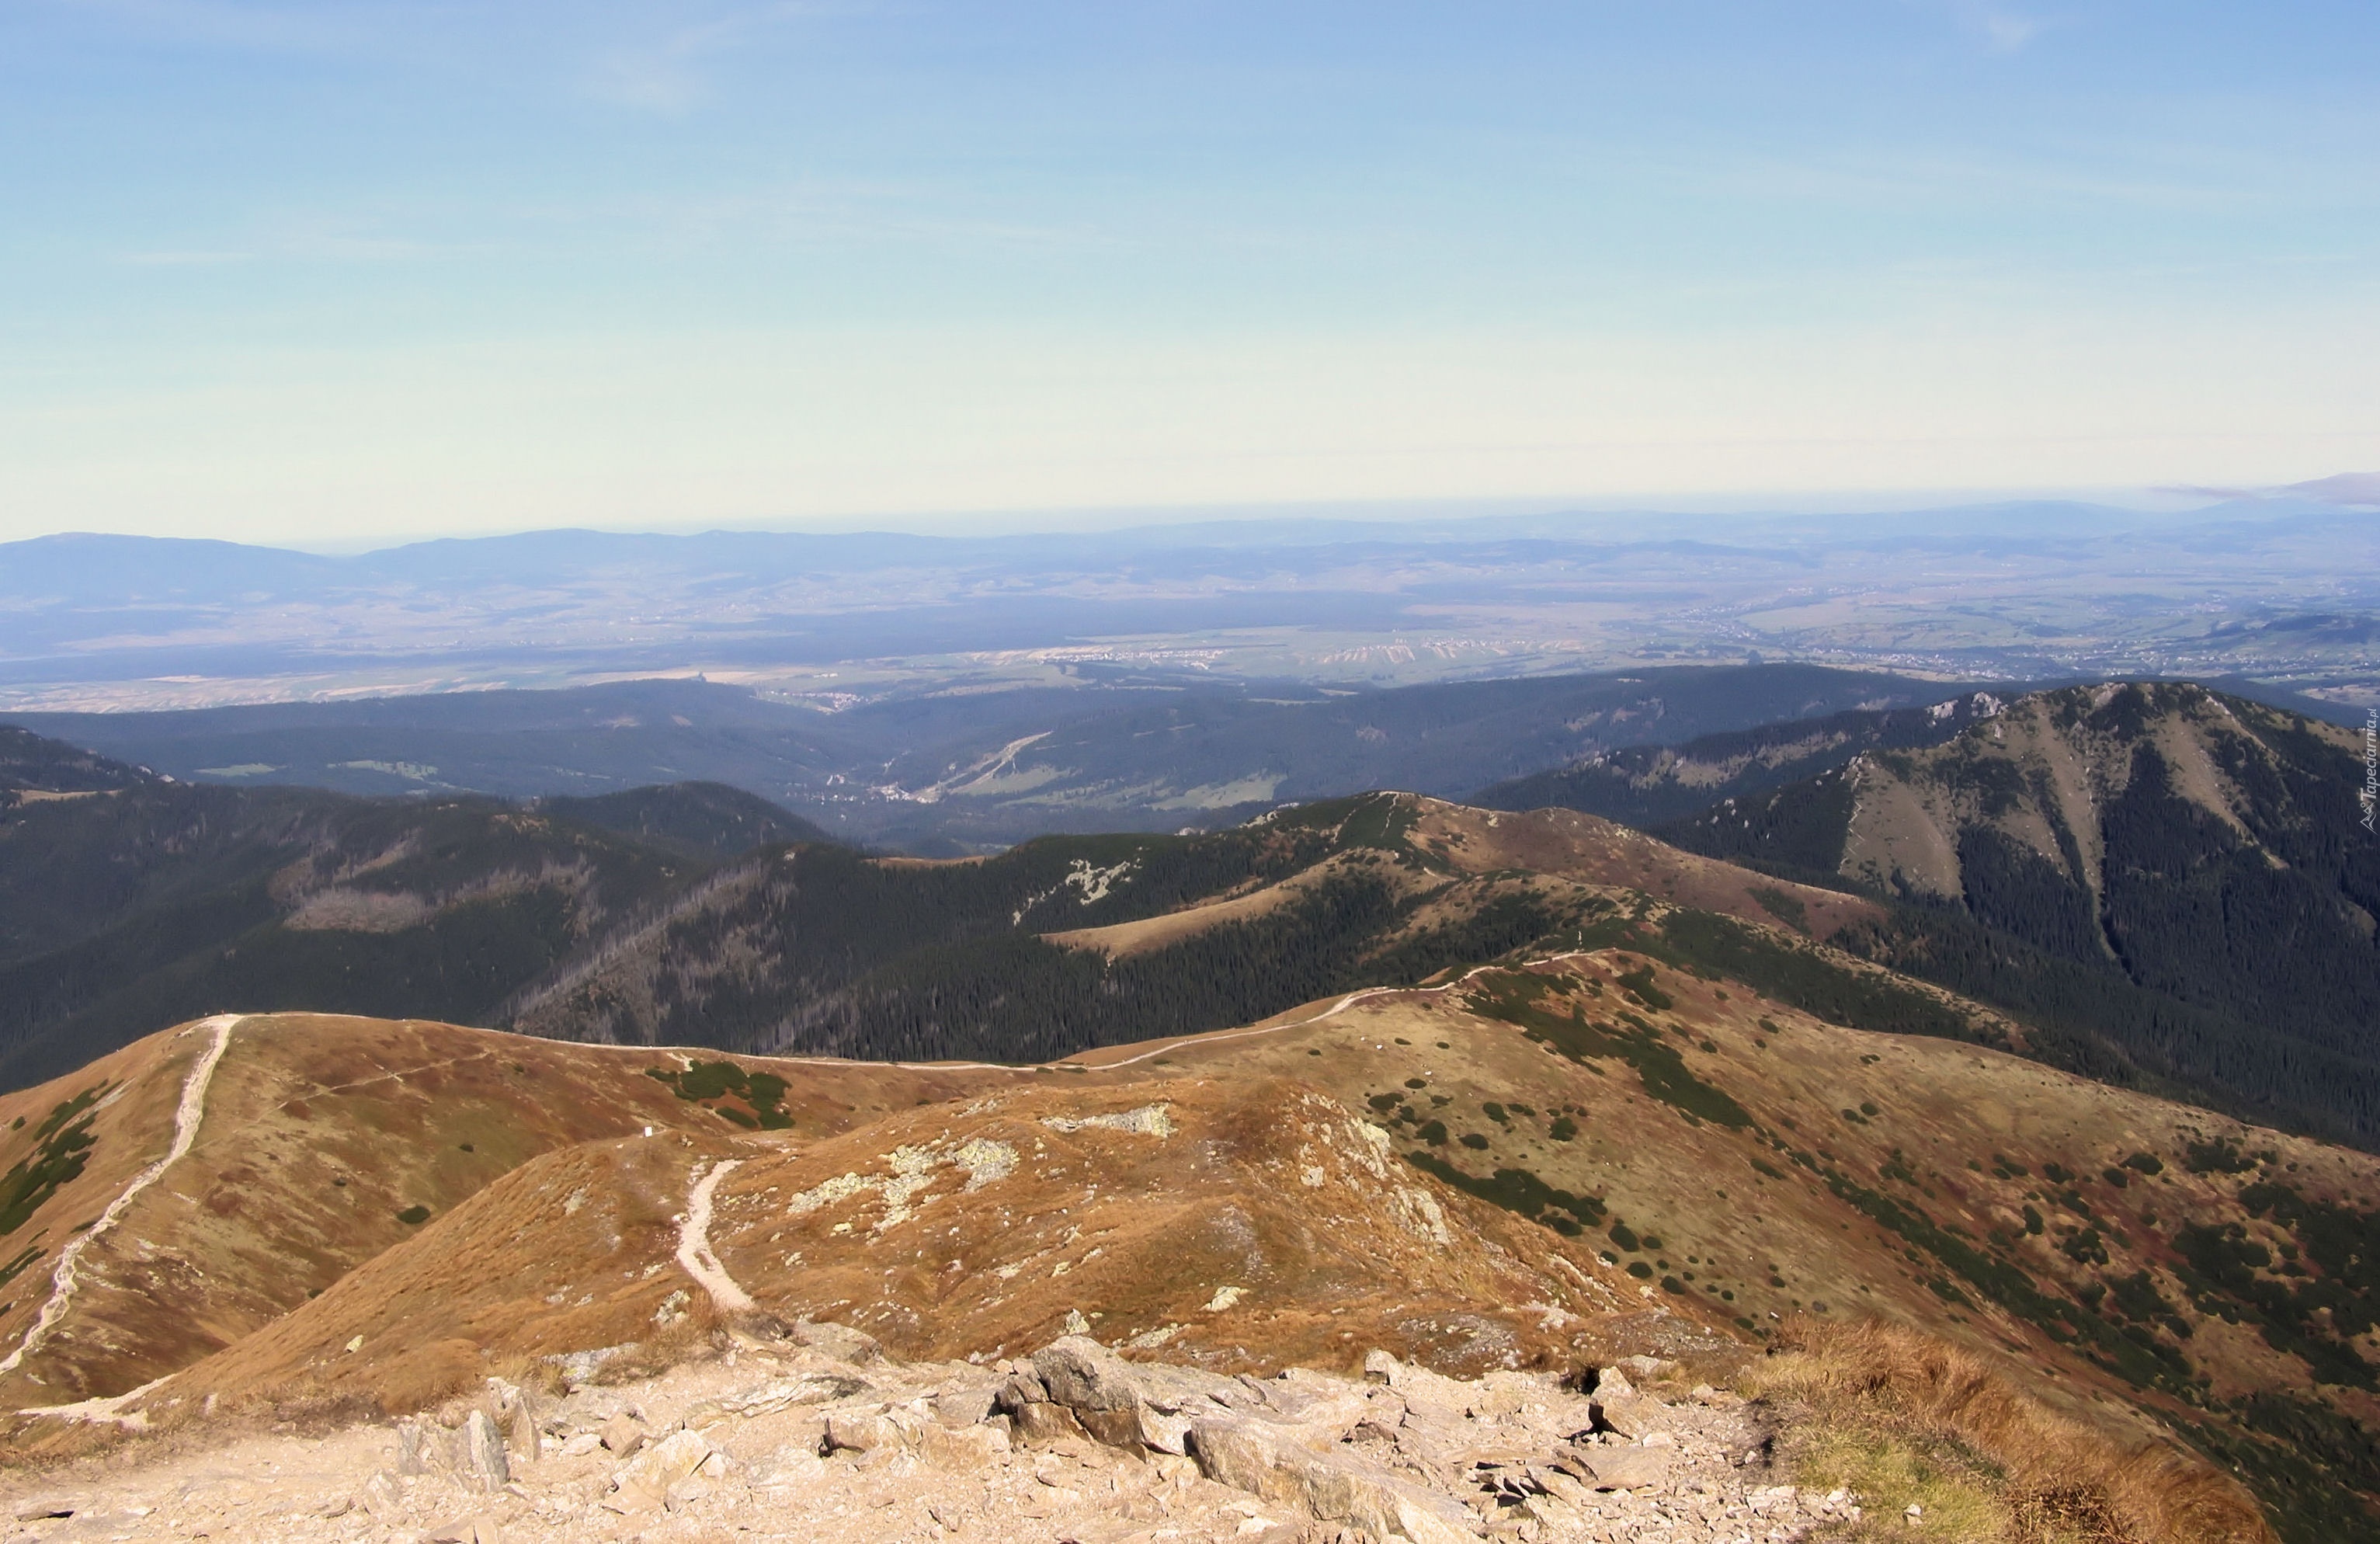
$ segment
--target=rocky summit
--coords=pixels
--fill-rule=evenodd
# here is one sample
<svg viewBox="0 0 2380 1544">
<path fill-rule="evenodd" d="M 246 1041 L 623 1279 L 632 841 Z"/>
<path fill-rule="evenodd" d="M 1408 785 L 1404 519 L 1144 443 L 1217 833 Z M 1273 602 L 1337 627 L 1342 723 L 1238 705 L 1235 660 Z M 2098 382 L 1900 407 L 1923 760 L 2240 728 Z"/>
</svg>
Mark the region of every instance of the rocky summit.
<svg viewBox="0 0 2380 1544">
<path fill-rule="evenodd" d="M 282 1429 L 7 1489 L 18 1540 L 280 1539 L 307 1544 L 399 1537 L 430 1544 L 601 1540 L 1046 1538 L 1095 1544 L 1256 1540 L 1262 1544 L 1652 1538 L 1708 1544 L 1811 1539 L 1861 1525 L 1873 1506 L 1843 1488 L 1796 1487 L 1779 1464 L 1780 1409 L 1703 1384 L 1682 1388 L 1677 1364 L 1641 1355 L 1574 1380 L 1520 1371 L 1454 1380 L 1372 1350 L 1355 1378 L 1292 1368 L 1268 1379 L 1121 1357 L 1087 1336 L 1062 1336 L 1026 1358 L 900 1363 L 864 1334 L 808 1323 L 738 1336 L 725 1353 L 627 1383 L 565 1380 L 549 1393 L 491 1377 L 480 1392 L 407 1418 L 310 1436 Z"/>
</svg>

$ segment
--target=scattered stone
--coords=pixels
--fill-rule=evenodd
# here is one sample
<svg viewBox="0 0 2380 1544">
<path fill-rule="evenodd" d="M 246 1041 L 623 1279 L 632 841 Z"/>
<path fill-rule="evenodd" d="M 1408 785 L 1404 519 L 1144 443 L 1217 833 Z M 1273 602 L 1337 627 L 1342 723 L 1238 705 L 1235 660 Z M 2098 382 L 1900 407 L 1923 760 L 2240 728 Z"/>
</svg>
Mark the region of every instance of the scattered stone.
<svg viewBox="0 0 2380 1544">
<path fill-rule="evenodd" d="M 988 1384 L 973 1384 L 944 1389 L 935 1395 L 933 1404 L 935 1418 L 943 1426 L 957 1428 L 975 1426 L 988 1419 L 992 1413 L 998 1390 Z"/>
<path fill-rule="evenodd" d="M 418 1476 L 430 1472 L 432 1466 L 446 1467 L 451 1455 L 446 1451 L 445 1433 L 431 1422 L 419 1417 L 400 1420 L 397 1426 L 398 1448 L 396 1473 L 401 1476 Z"/>
<path fill-rule="evenodd" d="M 378 1523 L 385 1526 L 403 1514 L 404 1495 L 396 1477 L 385 1469 L 370 1475 L 360 1489 L 358 1499 L 360 1505 Z"/>
<path fill-rule="evenodd" d="M 1017 1435 L 1028 1443 L 1052 1443 L 1068 1440 L 1086 1440 L 1089 1435 L 1069 1407 L 1046 1401 L 1022 1405 L 1012 1413 Z"/>
<path fill-rule="evenodd" d="M 1607 1393 L 1600 1382 L 1589 1407 L 1595 1429 L 1611 1432 L 1632 1440 L 1640 1440 L 1672 1424 L 1674 1412 L 1659 1400 L 1633 1392 Z"/>
<path fill-rule="evenodd" d="M 1245 1416 L 1225 1415 L 1199 1420 L 1192 1428 L 1190 1446 L 1206 1477 L 1284 1505 L 1294 1505 L 1317 1520 L 1346 1522 L 1379 1535 L 1398 1534 L 1416 1544 L 1468 1544 L 1473 1538 L 1463 1508 L 1450 1499 L 1437 1495 L 1340 1450 L 1316 1451 L 1298 1442 L 1293 1432 L 1279 1424 Z"/>
<path fill-rule="evenodd" d="M 1627 1489 L 1632 1490 L 1663 1483 L 1670 1477 L 1672 1462 L 1670 1449 L 1624 1446 L 1595 1447 L 1584 1461 L 1598 1490 Z"/>
<path fill-rule="evenodd" d="M 614 1489 L 603 1504 L 613 1510 L 625 1513 L 652 1511 L 664 1505 L 673 1486 L 694 1476 L 714 1450 L 701 1434 L 682 1429 L 645 1449 L 622 1467 L 614 1481 Z"/>
<path fill-rule="evenodd" d="M 881 1409 L 847 1409 L 829 1412 L 826 1417 L 825 1445 L 831 1451 L 867 1452 L 901 1443 L 902 1432 Z"/>
<path fill-rule="evenodd" d="M 970 1473 L 989 1469 L 1012 1449 L 1007 1431 L 1000 1425 L 983 1424 L 953 1429 L 936 1422 L 925 1425 L 919 1432 L 918 1453 L 922 1459 L 937 1467 L 956 1472 Z"/>
<path fill-rule="evenodd" d="M 419 1536 L 421 1544 L 501 1544 L 501 1531 L 494 1520 L 483 1515 L 455 1520 L 433 1527 Z"/>
<path fill-rule="evenodd" d="M 1033 1364 L 1051 1404 L 1068 1407 L 1083 1428 L 1100 1441 L 1133 1452 L 1143 1448 L 1172 1454 L 1184 1453 L 1187 1435 L 1197 1415 L 1226 1406 L 1239 1387 L 1232 1380 L 1184 1368 L 1128 1362 L 1086 1337 L 1067 1336 L 1038 1353 Z"/>
<path fill-rule="evenodd" d="M 631 1457 L 646 1441 L 646 1431 L 642 1423 L 624 1411 L 613 1414 L 601 1430 L 599 1439 L 602 1447 L 623 1461 Z"/>
<path fill-rule="evenodd" d="M 510 1480 L 511 1477 L 504 1440 L 492 1418 L 483 1410 L 474 1409 L 468 1414 L 462 1430 L 458 1466 L 468 1484 L 484 1490 L 502 1489 Z"/>
<path fill-rule="evenodd" d="M 39 1520 L 20 1533 L 166 1544 L 168 1540 L 273 1538 L 276 1544 L 361 1544 L 362 1539 L 480 1544 L 497 1536 L 584 1544 L 599 1539 L 871 1538 L 1206 1544 L 1607 1544 L 1658 1538 L 1669 1544 L 1802 1544 L 1859 1526 L 1858 1497 L 1818 1498 L 1773 1482 L 1767 1411 L 1724 1396 L 1663 1405 L 1618 1368 L 1597 1373 L 1592 1396 L 1547 1376 L 1501 1371 L 1467 1381 L 1375 1355 L 1360 1378 L 1300 1369 L 1263 1380 L 1129 1359 L 1087 1338 L 1058 1342 L 1026 1362 L 902 1367 L 855 1336 L 844 1344 L 871 1358 L 868 1373 L 790 1341 L 691 1362 L 638 1385 L 590 1387 L 548 1401 L 492 1381 L 473 1406 L 322 1437 L 230 1437 L 233 1446 L 111 1470 L 66 1527 Z M 1637 1443 L 1587 1429 L 1594 1405 L 1622 1408 L 1622 1391 L 1668 1422 Z M 55 1474 L 44 1489 L 0 1494 L 0 1520 L 67 1496 Z M 524 1415 L 538 1421 L 544 1459 L 531 1464 L 509 1440 Z M 472 1498 L 501 1455 L 511 1480 Z"/>
</svg>

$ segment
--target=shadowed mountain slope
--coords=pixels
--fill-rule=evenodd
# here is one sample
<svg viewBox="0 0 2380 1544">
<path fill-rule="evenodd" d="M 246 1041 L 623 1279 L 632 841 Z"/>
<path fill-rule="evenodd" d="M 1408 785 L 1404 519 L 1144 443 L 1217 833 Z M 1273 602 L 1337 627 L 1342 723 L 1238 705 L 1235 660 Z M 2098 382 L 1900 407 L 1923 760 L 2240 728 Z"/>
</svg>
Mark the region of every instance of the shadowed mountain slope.
<svg viewBox="0 0 2380 1544">
<path fill-rule="evenodd" d="M 1839 768 L 1864 751 L 1926 748 L 1940 744 L 1999 709 L 2007 691 L 1971 693 L 1923 707 L 1858 710 L 1701 736 L 1680 744 L 1632 747 L 1606 751 L 1573 765 L 1491 784 L 1469 800 L 1484 808 L 1524 810 L 1552 807 L 1572 808 L 1639 827 L 1653 827 L 1706 810 L 1718 802 L 1777 789 Z"/>
<path fill-rule="evenodd" d="M 820 827 L 743 790 L 717 783 L 695 782 L 651 785 L 595 796 L 550 796 L 535 801 L 535 809 L 558 819 L 598 828 L 709 861 L 737 857 L 763 845 L 831 841 Z"/>
<path fill-rule="evenodd" d="M 815 828 L 741 791 L 709 784 L 647 789 L 524 809 L 488 799 L 381 800 L 289 787 L 238 789 L 185 784 L 8 729 L 1 731 L 0 822 L 0 1084 L 21 1085 L 82 1064 L 165 1023 L 223 1009 L 346 1012 L 488 1022 L 507 997 L 580 952 L 589 941 L 694 887 L 719 864 L 759 845 L 815 839 Z"/>
<path fill-rule="evenodd" d="M 2380 849 L 2361 824 L 2362 747 L 2349 731 L 2192 686 L 2155 684 L 2069 688 L 2025 698 L 1933 749 L 1866 752 L 1844 769 L 1768 794 L 1734 799 L 1661 830 L 1671 842 L 1722 858 L 1899 899 L 1888 919 L 1840 934 L 1844 946 L 1998 1005 L 2044 1029 L 2094 1039 L 2144 1075 L 2171 1079 L 2235 1106 L 2372 1143 L 2380 1134 L 2380 1063 L 2369 1038 L 2380 1016 Z"/>
<path fill-rule="evenodd" d="M 1774 924 L 1779 911 L 1832 930 L 1881 912 L 1870 903 L 1702 859 L 1585 815 L 1498 815 L 1400 794 L 1303 805 L 1228 832 L 1185 836 L 1050 837 L 978 862 L 870 859 L 832 846 L 763 852 L 727 870 L 661 918 L 617 935 L 513 1005 L 507 1022 L 534 1034 L 627 1042 L 703 1042 L 758 1052 L 1012 1061 L 1050 1057 L 1161 1032 L 1187 1032 L 1246 1022 L 1333 991 L 1421 979 L 1447 968 L 1580 940 L 1655 897 L 1714 915 L 1717 929 Z"/>
</svg>

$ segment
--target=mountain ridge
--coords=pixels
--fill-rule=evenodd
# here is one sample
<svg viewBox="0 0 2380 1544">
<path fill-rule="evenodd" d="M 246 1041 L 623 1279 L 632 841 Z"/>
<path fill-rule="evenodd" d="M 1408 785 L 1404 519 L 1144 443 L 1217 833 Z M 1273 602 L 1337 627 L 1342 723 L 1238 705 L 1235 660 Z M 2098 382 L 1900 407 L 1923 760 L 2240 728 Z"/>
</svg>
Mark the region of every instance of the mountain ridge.
<svg viewBox="0 0 2380 1544">
<path fill-rule="evenodd" d="M 1698 852 L 1874 894 L 1894 905 L 1890 921 L 1842 940 L 1856 952 L 2004 1006 L 2033 1022 L 2094 1036 L 2148 1070 L 2233 1096 L 2369 1144 L 2380 1115 L 2365 1030 L 2380 1010 L 2380 957 L 2372 919 L 2380 907 L 2380 851 L 2357 839 L 2362 750 L 2348 731 L 2190 685 L 2154 683 L 2066 688 L 2024 699 L 1931 749 L 1866 752 L 1844 769 L 1660 827 L 1664 837 Z"/>
</svg>

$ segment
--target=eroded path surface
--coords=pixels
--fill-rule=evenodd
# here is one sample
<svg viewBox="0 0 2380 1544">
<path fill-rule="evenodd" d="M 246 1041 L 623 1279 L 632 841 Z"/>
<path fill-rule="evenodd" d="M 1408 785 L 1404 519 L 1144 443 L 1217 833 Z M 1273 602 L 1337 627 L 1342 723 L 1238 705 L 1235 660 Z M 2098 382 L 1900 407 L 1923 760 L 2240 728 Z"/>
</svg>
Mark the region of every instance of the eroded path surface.
<svg viewBox="0 0 2380 1544">
<path fill-rule="evenodd" d="M 710 1244 L 709 1233 L 718 1185 L 743 1161 L 730 1158 L 700 1173 L 690 1188 L 687 1209 L 682 1220 L 674 1259 L 708 1294 L 716 1310 L 723 1317 L 753 1311 L 757 1305 L 727 1271 Z"/>
<path fill-rule="evenodd" d="M 225 1015 L 200 1021 L 188 1032 L 208 1032 L 213 1038 L 187 1073 L 176 1112 L 174 1136 L 165 1155 L 136 1174 L 90 1227 L 75 1235 L 63 1248 L 54 1271 L 52 1292 L 22 1342 L 0 1362 L 0 1376 L 16 1370 L 26 1356 L 37 1350 L 68 1312 L 79 1287 L 80 1258 L 91 1245 L 111 1232 L 136 1198 L 192 1149 L 202 1119 L 208 1088 L 243 1015 Z M 107 1416 L 120 1400 L 129 1399 L 140 1390 L 111 1400 L 84 1401 L 71 1406 L 40 1407 L 24 1413 L 53 1413 L 78 1416 Z"/>
<path fill-rule="evenodd" d="M 1068 1337 L 1021 1361 L 895 1364 L 853 1330 L 801 1324 L 783 1340 L 744 1347 L 639 1381 L 528 1392 L 499 1381 L 426 1417 L 355 1426 L 322 1438 L 209 1432 L 203 1420 L 39 1483 L 0 1483 L 0 1517 L 19 1517 L 9 1544 L 185 1539 L 487 1544 L 504 1541 L 958 1540 L 1106 1544 L 1462 1544 L 1470 1540 L 1792 1544 L 1858 1524 L 1858 1498 L 1795 1489 L 1768 1467 L 1767 1418 L 1759 1408 L 1713 1390 L 1641 1392 L 1613 1368 L 1597 1400 L 1565 1391 L 1549 1377 L 1502 1372 L 1461 1381 L 1375 1356 L 1362 1380 L 1294 1369 L 1275 1379 L 1230 1379 L 1182 1365 L 1126 1363 L 1089 1340 Z M 1637 1378 L 1659 1383 L 1667 1365 L 1635 1357 Z"/>
</svg>

